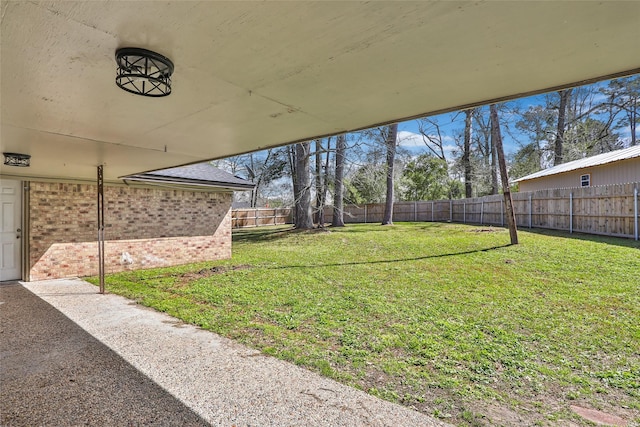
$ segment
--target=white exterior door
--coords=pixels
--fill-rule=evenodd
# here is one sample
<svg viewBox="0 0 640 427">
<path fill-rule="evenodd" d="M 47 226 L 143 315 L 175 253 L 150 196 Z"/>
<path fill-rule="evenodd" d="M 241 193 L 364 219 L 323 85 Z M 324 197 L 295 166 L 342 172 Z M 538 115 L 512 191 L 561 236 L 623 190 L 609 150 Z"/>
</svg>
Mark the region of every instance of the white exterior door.
<svg viewBox="0 0 640 427">
<path fill-rule="evenodd" d="M 0 179 L 0 281 L 13 280 L 17 280 L 21 279 L 21 244 L 22 240 L 21 219 L 21 182 L 16 180 Z"/>
</svg>

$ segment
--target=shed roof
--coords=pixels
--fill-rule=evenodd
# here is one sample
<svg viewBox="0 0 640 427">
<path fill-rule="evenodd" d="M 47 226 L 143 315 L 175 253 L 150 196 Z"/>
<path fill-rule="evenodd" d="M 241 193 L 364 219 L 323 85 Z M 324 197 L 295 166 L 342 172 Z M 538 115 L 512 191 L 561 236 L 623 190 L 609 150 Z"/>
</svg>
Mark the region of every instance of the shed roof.
<svg viewBox="0 0 640 427">
<path fill-rule="evenodd" d="M 208 163 L 199 163 L 190 165 L 131 175 L 122 178 L 126 181 L 136 181 L 173 184 L 193 185 L 222 188 L 236 190 L 251 190 L 256 186 L 251 182 L 235 176 L 227 172 L 217 168 Z"/>
<path fill-rule="evenodd" d="M 561 164 L 523 177 L 513 181 L 519 182 L 567 172 L 585 168 L 597 166 L 634 158 L 640 157 L 640 145 L 636 145 L 628 148 L 609 152 Z"/>
</svg>

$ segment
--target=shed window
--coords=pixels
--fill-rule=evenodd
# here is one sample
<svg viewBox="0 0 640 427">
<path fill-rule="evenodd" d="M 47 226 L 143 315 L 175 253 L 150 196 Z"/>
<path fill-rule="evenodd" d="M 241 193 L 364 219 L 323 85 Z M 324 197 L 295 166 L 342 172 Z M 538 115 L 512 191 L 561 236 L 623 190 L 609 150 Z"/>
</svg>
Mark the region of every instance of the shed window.
<svg viewBox="0 0 640 427">
<path fill-rule="evenodd" d="M 581 175 L 580 180 L 581 187 L 586 187 L 590 186 L 590 174 L 584 174 L 586 175 Z"/>
</svg>

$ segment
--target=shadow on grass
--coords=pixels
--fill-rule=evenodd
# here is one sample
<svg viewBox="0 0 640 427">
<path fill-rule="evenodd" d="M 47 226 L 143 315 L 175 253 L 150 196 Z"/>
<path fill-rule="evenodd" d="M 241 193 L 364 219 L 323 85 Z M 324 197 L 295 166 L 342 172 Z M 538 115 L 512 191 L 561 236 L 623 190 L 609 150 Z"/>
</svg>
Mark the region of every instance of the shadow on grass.
<svg viewBox="0 0 640 427">
<path fill-rule="evenodd" d="M 344 227 L 336 228 L 328 227 L 329 230 L 338 230 L 351 233 L 387 232 L 385 231 L 393 230 L 396 225 L 402 225 L 404 229 L 400 231 L 412 232 L 416 229 L 429 231 L 429 230 L 445 226 L 448 223 L 430 222 L 405 222 L 397 221 L 399 222 L 389 225 L 381 225 L 381 223 L 362 223 L 348 224 Z M 350 227 L 350 225 L 357 225 L 375 227 L 375 228 L 361 227 L 355 228 Z M 405 226 L 410 226 L 410 228 Z"/>
<path fill-rule="evenodd" d="M 356 224 L 348 224 L 343 227 L 333 227 L 329 225 L 323 228 L 316 228 L 309 230 L 301 230 L 295 229 L 293 225 L 268 226 L 245 229 L 234 229 L 232 237 L 234 242 L 251 242 L 270 241 L 286 237 L 293 233 L 314 233 L 333 232 L 356 233 L 386 232 L 393 229 L 394 225 L 388 226 L 383 226 L 378 223 L 358 223 Z M 425 223 L 421 222 L 410 222 L 405 224 L 416 225 L 420 230 L 427 230 L 442 227 L 447 223 L 429 222 Z M 352 225 L 366 226 L 364 227 L 352 227 Z M 414 231 L 412 229 L 407 231 Z"/>
<path fill-rule="evenodd" d="M 457 256 L 483 252 L 487 252 L 511 246 L 511 244 L 506 244 L 502 245 L 487 248 L 458 252 L 433 255 L 429 255 L 418 257 L 395 259 L 385 260 L 363 261 L 337 263 L 315 264 L 291 265 L 269 267 L 269 265 L 261 268 L 277 270 L 282 269 L 307 268 L 333 267 L 363 265 L 374 264 L 395 263 L 424 260 L 427 259 L 433 259 Z"/>
<path fill-rule="evenodd" d="M 519 228 L 519 231 L 535 234 L 555 237 L 560 238 L 564 238 L 601 243 L 631 248 L 640 249 L 640 241 L 636 241 L 632 238 L 619 237 L 599 235 L 589 234 L 577 232 L 571 233 L 567 231 L 537 228 Z"/>
<path fill-rule="evenodd" d="M 286 226 L 276 226 L 246 229 L 239 229 L 233 230 L 232 238 L 234 242 L 254 242 L 274 240 L 288 236 L 292 232 L 296 232 L 292 225 L 288 225 Z"/>
<path fill-rule="evenodd" d="M 328 232 L 361 233 L 384 232 L 393 229 L 393 226 L 382 226 L 377 223 L 364 223 L 359 225 L 370 226 L 368 227 L 350 227 L 350 223 L 343 227 L 334 228 L 330 226 L 322 229 L 302 230 L 295 229 L 292 225 L 244 229 L 233 230 L 233 242 L 251 242 L 270 241 L 289 236 L 292 233 L 319 233 Z M 517 231 L 527 232 L 542 235 L 602 243 L 624 247 L 640 249 L 640 241 L 636 241 L 632 238 L 598 235 L 576 232 L 572 234 L 566 231 L 538 228 L 530 228 L 520 227 Z M 426 231 L 447 226 L 451 223 L 431 222 L 410 222 L 405 224 L 409 224 L 416 227 L 408 231 L 422 230 Z M 485 225 L 484 227 L 499 229 L 505 229 L 501 226 L 495 226 Z"/>
</svg>

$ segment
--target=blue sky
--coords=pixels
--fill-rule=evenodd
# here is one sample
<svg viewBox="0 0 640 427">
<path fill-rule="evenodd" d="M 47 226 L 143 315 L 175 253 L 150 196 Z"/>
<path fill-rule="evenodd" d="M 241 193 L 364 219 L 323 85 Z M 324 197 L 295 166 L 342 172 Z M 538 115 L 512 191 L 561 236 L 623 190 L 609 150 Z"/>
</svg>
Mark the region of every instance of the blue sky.
<svg viewBox="0 0 640 427">
<path fill-rule="evenodd" d="M 463 133 L 465 115 L 461 112 L 456 112 L 433 116 L 440 125 L 440 129 L 445 143 L 445 154 L 449 157 L 456 148 L 454 136 Z M 398 129 L 399 133 L 400 145 L 408 149 L 413 153 L 417 154 L 426 152 L 427 148 L 423 142 L 423 138 L 420 134 L 418 128 L 418 122 L 415 120 L 399 123 Z M 515 126 L 515 121 L 520 118 L 515 115 L 513 121 L 501 114 L 501 122 L 503 126 L 502 135 L 504 148 L 507 155 L 514 154 L 520 147 L 520 143 L 525 144 L 530 140 L 528 136 L 518 132 Z M 521 112 L 525 111 L 531 106 L 545 104 L 545 95 L 542 94 L 509 101 L 508 104 L 518 107 Z M 630 139 L 631 134 L 629 128 L 624 128 L 619 131 L 620 135 L 623 139 Z M 604 95 L 600 94 L 596 94 L 593 98 L 594 102 L 601 101 Z M 604 81 L 593 85 L 597 87 L 603 87 L 608 85 L 609 81 Z M 505 126 L 509 126 L 511 133 L 506 131 Z"/>
<path fill-rule="evenodd" d="M 432 116 L 439 123 L 445 146 L 445 154 L 448 155 L 457 148 L 455 144 L 454 136 L 462 133 L 464 128 L 465 113 L 460 112 L 455 112 Z M 416 153 L 421 153 L 427 149 L 419 132 L 417 119 L 405 122 L 399 123 L 398 129 L 399 135 L 400 145 Z M 523 112 L 531 105 L 544 105 L 544 95 L 537 95 L 510 101 L 508 103 L 518 106 Z M 503 129 L 502 133 L 504 149 L 507 155 L 515 153 L 519 148 L 518 142 L 507 132 Z M 526 142 L 526 138 L 523 134 L 519 139 L 523 142 Z M 515 131 L 515 121 L 511 125 L 511 129 Z"/>
</svg>

